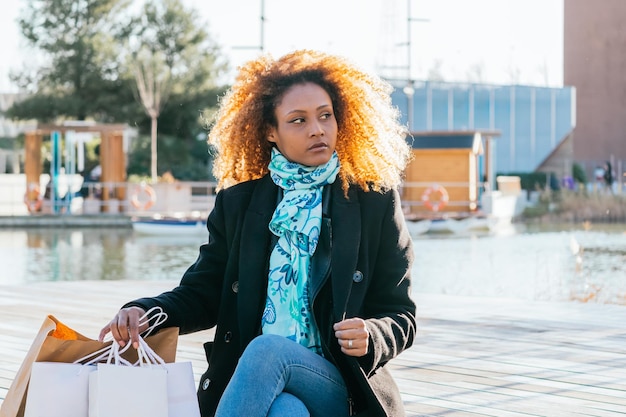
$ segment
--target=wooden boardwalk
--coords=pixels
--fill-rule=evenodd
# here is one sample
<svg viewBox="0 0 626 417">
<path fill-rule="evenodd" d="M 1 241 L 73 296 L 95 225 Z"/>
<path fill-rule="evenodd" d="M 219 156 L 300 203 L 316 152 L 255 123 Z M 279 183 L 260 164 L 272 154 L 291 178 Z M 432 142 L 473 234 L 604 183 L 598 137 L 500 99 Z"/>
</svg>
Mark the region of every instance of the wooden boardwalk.
<svg viewBox="0 0 626 417">
<path fill-rule="evenodd" d="M 533 303 L 511 300 L 418 294 L 419 336 L 414 346 L 393 362 L 392 370 L 401 389 L 408 416 L 493 416 L 497 417 L 532 416 L 626 416 L 626 306 L 568 303 Z M 79 281 L 75 282 L 51 282 L 14 286 L 0 286 L 0 402 L 5 396 L 9 386 L 45 316 L 50 314 L 89 337 L 96 337 L 101 326 L 111 318 L 123 302 L 136 297 L 156 294 L 173 286 L 176 282 L 110 281 Z M 180 336 L 177 361 L 192 361 L 197 380 L 206 366 L 201 344 L 211 336 L 210 332 Z"/>
</svg>

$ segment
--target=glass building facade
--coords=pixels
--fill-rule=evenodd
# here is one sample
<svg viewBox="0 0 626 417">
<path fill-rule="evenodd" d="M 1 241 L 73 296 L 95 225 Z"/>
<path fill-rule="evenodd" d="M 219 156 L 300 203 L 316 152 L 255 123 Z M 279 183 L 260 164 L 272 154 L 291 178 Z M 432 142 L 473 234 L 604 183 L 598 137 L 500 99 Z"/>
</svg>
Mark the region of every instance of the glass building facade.
<svg viewBox="0 0 626 417">
<path fill-rule="evenodd" d="M 433 131 L 454 131 L 477 130 L 500 132 L 493 141 L 494 168 L 495 172 L 532 172 L 542 163 L 571 131 L 575 126 L 575 91 L 574 87 L 554 88 L 515 85 L 506 86 L 458 83 L 430 82 L 413 82 L 410 87 L 406 81 L 388 80 L 394 87 L 392 98 L 393 104 L 401 111 L 403 120 L 412 132 Z"/>
</svg>

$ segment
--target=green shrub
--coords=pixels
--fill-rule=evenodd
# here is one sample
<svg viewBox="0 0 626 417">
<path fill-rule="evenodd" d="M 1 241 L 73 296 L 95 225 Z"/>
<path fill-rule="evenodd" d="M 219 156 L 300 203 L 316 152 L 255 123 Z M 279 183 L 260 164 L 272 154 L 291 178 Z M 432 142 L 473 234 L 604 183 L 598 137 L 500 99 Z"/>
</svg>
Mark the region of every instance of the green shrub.
<svg viewBox="0 0 626 417">
<path fill-rule="evenodd" d="M 587 183 L 587 179 L 585 171 L 582 166 L 578 163 L 574 163 L 572 167 L 572 176 L 574 180 L 578 183 L 585 184 Z"/>
</svg>

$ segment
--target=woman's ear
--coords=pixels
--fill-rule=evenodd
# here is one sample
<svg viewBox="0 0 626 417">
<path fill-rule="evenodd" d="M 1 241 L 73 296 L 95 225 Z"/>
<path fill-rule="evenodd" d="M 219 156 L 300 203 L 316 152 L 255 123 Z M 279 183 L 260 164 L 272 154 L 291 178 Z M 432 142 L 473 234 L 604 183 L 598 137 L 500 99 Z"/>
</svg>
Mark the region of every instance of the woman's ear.
<svg viewBox="0 0 626 417">
<path fill-rule="evenodd" d="M 267 135 L 267 139 L 269 142 L 276 143 L 276 133 L 274 128 L 272 127 L 268 129 Z"/>
</svg>

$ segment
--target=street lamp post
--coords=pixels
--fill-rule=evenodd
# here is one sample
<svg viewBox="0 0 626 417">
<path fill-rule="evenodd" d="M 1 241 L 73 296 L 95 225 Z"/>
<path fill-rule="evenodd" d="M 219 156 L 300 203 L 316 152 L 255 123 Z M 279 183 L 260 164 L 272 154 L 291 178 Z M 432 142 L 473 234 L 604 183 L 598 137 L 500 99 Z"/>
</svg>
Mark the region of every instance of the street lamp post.
<svg viewBox="0 0 626 417">
<path fill-rule="evenodd" d="M 407 0 L 407 84 L 403 89 L 403 91 L 407 97 L 408 102 L 407 109 L 407 120 L 408 126 L 410 133 L 413 129 L 414 109 L 414 82 L 412 78 L 412 32 L 411 30 L 412 22 L 429 22 L 429 19 L 412 18 L 411 7 L 411 0 Z"/>
<path fill-rule="evenodd" d="M 407 121 L 409 132 L 412 132 L 413 128 L 413 124 L 414 102 L 414 92 L 413 81 L 409 78 L 406 85 L 403 89 L 404 94 L 407 96 Z"/>
<path fill-rule="evenodd" d="M 265 13 L 265 0 L 261 0 L 260 7 L 261 5 L 260 16 L 260 34 L 259 45 L 251 46 L 234 46 L 233 49 L 244 50 L 258 50 L 263 54 L 265 47 L 264 48 L 265 40 L 265 20 L 266 22 Z"/>
</svg>

